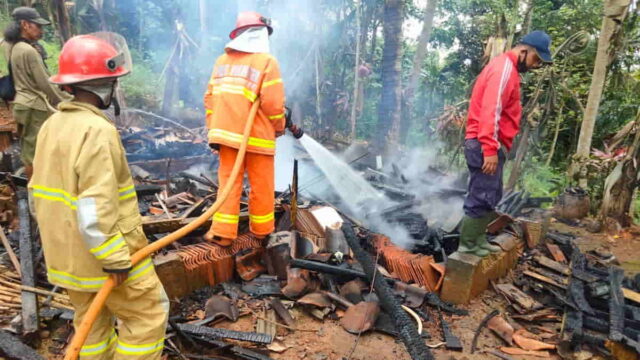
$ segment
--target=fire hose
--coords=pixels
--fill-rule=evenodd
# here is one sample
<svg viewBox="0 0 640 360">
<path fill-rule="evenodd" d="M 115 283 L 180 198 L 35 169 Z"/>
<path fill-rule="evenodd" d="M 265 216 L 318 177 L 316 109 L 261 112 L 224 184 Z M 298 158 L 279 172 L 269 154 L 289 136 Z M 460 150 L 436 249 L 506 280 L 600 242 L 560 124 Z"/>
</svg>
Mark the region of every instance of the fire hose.
<svg viewBox="0 0 640 360">
<path fill-rule="evenodd" d="M 190 223 L 168 235 L 146 246 L 135 253 L 131 257 L 132 266 L 134 266 L 142 260 L 159 250 L 182 238 L 198 228 L 214 215 L 229 195 L 232 187 L 240 173 L 246 152 L 248 141 L 253 124 L 260 105 L 259 97 L 254 103 L 250 111 L 245 127 L 241 144 L 229 180 L 212 206 L 204 213 Z M 76 360 L 93 324 L 104 305 L 109 295 L 115 286 L 113 278 L 109 277 L 101 288 L 97 293 L 76 331 L 63 360 Z"/>
</svg>

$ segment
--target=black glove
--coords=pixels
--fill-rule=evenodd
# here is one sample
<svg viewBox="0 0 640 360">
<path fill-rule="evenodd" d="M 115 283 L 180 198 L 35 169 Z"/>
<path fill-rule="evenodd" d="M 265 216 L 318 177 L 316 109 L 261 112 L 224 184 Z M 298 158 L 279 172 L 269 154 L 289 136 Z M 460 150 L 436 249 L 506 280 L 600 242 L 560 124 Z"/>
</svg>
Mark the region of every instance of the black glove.
<svg viewBox="0 0 640 360">
<path fill-rule="evenodd" d="M 290 108 L 285 106 L 285 128 L 289 128 L 293 125 L 292 120 L 292 112 Z"/>
</svg>

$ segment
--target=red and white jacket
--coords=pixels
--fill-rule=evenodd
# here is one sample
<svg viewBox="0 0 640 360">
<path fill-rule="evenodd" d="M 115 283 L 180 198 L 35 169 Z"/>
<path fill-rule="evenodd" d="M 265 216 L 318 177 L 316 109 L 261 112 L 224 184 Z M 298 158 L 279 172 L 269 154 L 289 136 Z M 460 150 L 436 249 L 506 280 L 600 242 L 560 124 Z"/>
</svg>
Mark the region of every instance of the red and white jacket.
<svg viewBox="0 0 640 360">
<path fill-rule="evenodd" d="M 482 147 L 483 157 L 496 155 L 501 146 L 505 146 L 506 152 L 510 150 L 514 139 L 519 130 L 522 109 L 520 99 L 520 78 L 517 69 L 517 55 L 508 52 L 494 58 L 484 68 L 478 77 L 473 89 L 469 107 L 465 139 L 478 139 Z"/>
</svg>

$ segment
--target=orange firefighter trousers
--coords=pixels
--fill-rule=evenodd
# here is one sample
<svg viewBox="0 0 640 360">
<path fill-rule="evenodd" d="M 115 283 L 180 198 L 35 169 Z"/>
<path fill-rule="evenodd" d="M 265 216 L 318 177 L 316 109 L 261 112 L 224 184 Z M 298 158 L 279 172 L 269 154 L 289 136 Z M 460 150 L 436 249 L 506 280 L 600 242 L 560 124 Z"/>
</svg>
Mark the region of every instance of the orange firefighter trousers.
<svg viewBox="0 0 640 360">
<path fill-rule="evenodd" d="M 213 215 L 213 232 L 216 236 L 233 239 L 237 238 L 240 207 L 244 175 L 246 171 L 250 184 L 249 203 L 250 229 L 253 234 L 260 236 L 268 235 L 274 231 L 274 203 L 275 199 L 274 192 L 275 187 L 274 170 L 274 156 L 247 152 L 242 166 L 240 175 L 236 178 L 229 196 L 218 211 Z M 219 168 L 218 173 L 219 189 L 223 189 L 228 181 L 238 152 L 235 148 L 219 145 Z"/>
</svg>

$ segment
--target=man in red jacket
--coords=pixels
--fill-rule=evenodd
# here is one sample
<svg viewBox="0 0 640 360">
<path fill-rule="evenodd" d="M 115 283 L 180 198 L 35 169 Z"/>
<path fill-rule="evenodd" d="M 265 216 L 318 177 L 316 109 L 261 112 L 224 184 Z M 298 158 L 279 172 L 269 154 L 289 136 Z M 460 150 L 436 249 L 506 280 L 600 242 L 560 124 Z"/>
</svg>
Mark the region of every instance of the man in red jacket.
<svg viewBox="0 0 640 360">
<path fill-rule="evenodd" d="M 522 109 L 520 101 L 520 74 L 540 67 L 544 64 L 553 62 L 549 47 L 551 39 L 544 31 L 533 31 L 525 36 L 514 48 L 491 60 L 481 72 L 473 88 L 468 114 L 464 151 L 470 174 L 468 193 L 464 205 L 465 216 L 462 221 L 459 251 L 483 257 L 492 252 L 497 252 L 501 249 L 486 242 L 486 226 L 498 216 L 494 210 L 502 196 L 502 175 L 506 154 L 511 148 L 513 141 L 519 130 Z"/>
</svg>

